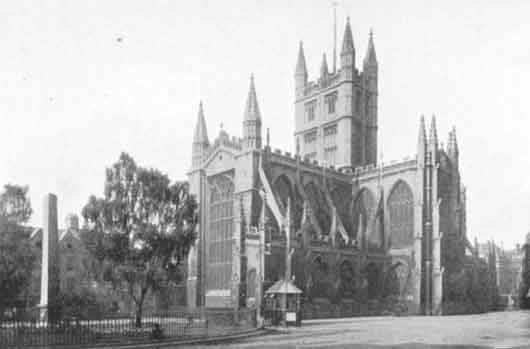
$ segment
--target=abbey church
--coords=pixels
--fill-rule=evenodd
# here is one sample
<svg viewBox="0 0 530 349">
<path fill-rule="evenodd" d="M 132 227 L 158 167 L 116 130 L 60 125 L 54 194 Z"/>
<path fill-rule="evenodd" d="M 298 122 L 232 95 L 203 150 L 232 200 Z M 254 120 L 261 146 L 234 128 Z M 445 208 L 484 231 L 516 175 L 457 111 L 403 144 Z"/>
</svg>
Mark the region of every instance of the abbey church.
<svg viewBox="0 0 530 349">
<path fill-rule="evenodd" d="M 217 308 L 237 308 L 262 304 L 263 292 L 286 275 L 286 268 L 290 267 L 293 282 L 302 290 L 304 318 L 381 314 L 390 301 L 399 302 L 409 314 L 443 314 L 447 277 L 462 270 L 467 246 L 465 189 L 460 180 L 459 151 L 455 129 L 450 130 L 446 149 L 440 146 L 434 116 L 427 128 L 423 116 L 419 121 L 417 148 L 411 149 L 412 157 L 388 163 L 378 163 L 378 63 L 371 31 L 361 68 L 356 66 L 356 51 L 349 21 L 345 29 L 338 61 L 334 56 L 331 70 L 324 55 L 318 79 L 309 81 L 303 47 L 300 43 L 294 77 L 295 98 L 294 133 L 295 149 L 291 152 L 271 149 L 268 133 L 262 130 L 262 120 L 253 76 L 242 118 L 242 137 L 230 137 L 223 129 L 215 139 L 210 140 L 201 103 L 194 135 L 191 167 L 188 174 L 191 192 L 198 197 L 200 220 L 196 242 L 188 260 L 187 305 Z M 286 259 L 288 242 L 292 249 Z"/>
</svg>

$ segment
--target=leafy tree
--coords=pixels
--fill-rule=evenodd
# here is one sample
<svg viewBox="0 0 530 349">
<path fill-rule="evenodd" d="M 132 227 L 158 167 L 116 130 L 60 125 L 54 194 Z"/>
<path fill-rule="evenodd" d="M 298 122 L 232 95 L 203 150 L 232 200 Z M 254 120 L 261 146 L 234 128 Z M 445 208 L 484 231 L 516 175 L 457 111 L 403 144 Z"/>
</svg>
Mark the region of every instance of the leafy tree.
<svg viewBox="0 0 530 349">
<path fill-rule="evenodd" d="M 171 183 L 168 177 L 157 170 L 140 167 L 128 154 L 122 153 L 118 161 L 106 171 L 104 198 L 90 197 L 82 213 L 88 224 L 87 232 L 82 235 L 86 248 L 102 269 L 101 279 L 111 284 L 115 290 L 126 293 L 134 302 L 135 308 L 136 326 L 141 327 L 142 307 L 147 295 L 152 294 L 169 283 L 178 283 L 182 278 L 179 266 L 186 256 L 194 240 L 194 233 L 197 220 L 197 204 L 194 197 L 189 194 L 188 184 L 184 182 Z"/>
<path fill-rule="evenodd" d="M 4 190 L 0 195 L 0 216 L 3 220 L 5 222 L 18 225 L 26 223 L 29 219 L 32 213 L 31 204 L 27 196 L 28 190 L 28 186 L 21 186 L 8 184 L 4 186 Z"/>
<path fill-rule="evenodd" d="M 23 226 L 30 218 L 32 211 L 30 202 L 27 196 L 28 188 L 15 185 L 5 185 L 3 190 L 0 194 L 0 305 L 0 317 L 4 309 L 15 306 L 23 300 L 22 296 L 28 290 L 35 257 L 28 239 L 30 234 L 30 230 Z"/>
</svg>

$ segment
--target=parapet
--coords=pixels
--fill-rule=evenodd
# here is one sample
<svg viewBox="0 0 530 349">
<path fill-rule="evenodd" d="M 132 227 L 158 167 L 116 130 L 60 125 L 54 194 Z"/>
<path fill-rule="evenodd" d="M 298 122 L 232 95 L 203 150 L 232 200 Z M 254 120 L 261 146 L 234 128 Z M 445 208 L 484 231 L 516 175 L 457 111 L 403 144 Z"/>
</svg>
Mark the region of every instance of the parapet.
<svg viewBox="0 0 530 349">
<path fill-rule="evenodd" d="M 331 165 L 325 166 L 317 161 L 316 159 L 311 159 L 307 156 L 301 157 L 297 154 L 293 154 L 287 151 L 282 152 L 280 149 L 275 148 L 273 152 L 270 153 L 272 161 L 283 162 L 289 164 L 294 167 L 299 163 L 301 165 L 305 168 L 320 173 L 325 170 L 329 174 L 335 174 L 343 177 L 346 175 L 351 175 L 351 170 L 342 168 L 338 169 Z"/>
</svg>

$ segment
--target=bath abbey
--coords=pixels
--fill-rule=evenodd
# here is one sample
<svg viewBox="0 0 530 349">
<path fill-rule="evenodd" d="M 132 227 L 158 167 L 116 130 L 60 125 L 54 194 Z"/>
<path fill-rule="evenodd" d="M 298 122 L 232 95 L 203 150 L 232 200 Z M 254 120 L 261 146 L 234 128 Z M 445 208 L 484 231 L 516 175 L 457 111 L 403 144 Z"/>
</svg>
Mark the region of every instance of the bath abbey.
<svg viewBox="0 0 530 349">
<path fill-rule="evenodd" d="M 328 316 L 338 312 L 343 315 L 379 314 L 390 299 L 401 303 L 408 314 L 434 315 L 444 313 L 448 278 L 461 272 L 470 245 L 466 235 L 466 204 L 465 189 L 460 179 L 458 142 L 455 129 L 450 130 L 446 147 L 441 146 L 434 116 L 427 121 L 420 117 L 416 149 L 410 149 L 413 156 L 388 163 L 378 161 L 378 66 L 373 34 L 369 33 L 367 49 L 360 66 L 356 66 L 356 51 L 349 20 L 336 58 L 329 66 L 324 55 L 319 77 L 313 81 L 308 78 L 303 46 L 300 42 L 294 77 L 295 101 L 294 126 L 294 152 L 276 150 L 271 147 L 268 130 L 262 130 L 262 120 L 254 80 L 252 76 L 242 119 L 242 137 L 229 136 L 223 129 L 212 141 L 208 136 L 206 119 L 200 103 L 192 148 L 192 161 L 188 176 L 191 191 L 198 198 L 200 219 L 196 243 L 188 258 L 187 301 L 190 307 L 233 308 L 259 306 L 267 289 L 287 275 L 302 292 L 302 308 L 305 317 Z"/>
</svg>

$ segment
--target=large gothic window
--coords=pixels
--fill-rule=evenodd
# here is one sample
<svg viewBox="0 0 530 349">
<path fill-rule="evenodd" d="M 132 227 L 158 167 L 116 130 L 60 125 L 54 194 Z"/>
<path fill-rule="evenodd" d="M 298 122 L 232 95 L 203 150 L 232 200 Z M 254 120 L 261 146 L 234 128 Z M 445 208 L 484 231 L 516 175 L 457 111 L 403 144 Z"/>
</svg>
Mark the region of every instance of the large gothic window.
<svg viewBox="0 0 530 349">
<path fill-rule="evenodd" d="M 414 207 L 412 190 L 410 188 L 404 181 L 399 181 L 394 187 L 388 199 L 389 225 L 390 243 L 392 247 L 396 247 L 398 248 L 408 246 L 413 242 L 414 234 Z"/>
<path fill-rule="evenodd" d="M 234 186 L 231 180 L 225 176 L 218 176 L 213 178 L 210 184 L 209 225 L 207 241 L 208 247 L 208 261 L 206 270 L 208 274 L 207 285 L 208 289 L 228 289 L 231 275 L 232 251 L 232 245 L 234 197 Z"/>
<path fill-rule="evenodd" d="M 362 237 L 357 234 L 364 233 L 368 236 L 371 232 L 371 228 L 373 220 L 375 213 L 375 201 L 374 196 L 368 189 L 363 189 L 357 196 L 353 204 L 352 215 L 352 228 L 354 232 L 353 236 L 355 236 L 358 240 Z M 360 219 L 361 221 L 361 225 L 359 225 Z"/>
</svg>

